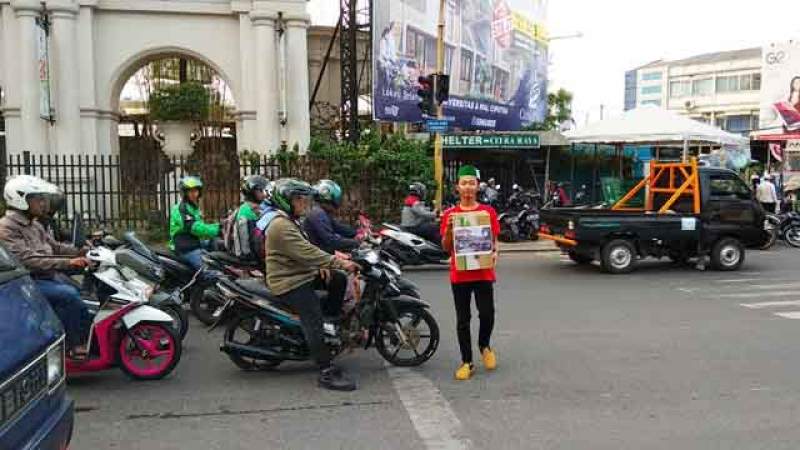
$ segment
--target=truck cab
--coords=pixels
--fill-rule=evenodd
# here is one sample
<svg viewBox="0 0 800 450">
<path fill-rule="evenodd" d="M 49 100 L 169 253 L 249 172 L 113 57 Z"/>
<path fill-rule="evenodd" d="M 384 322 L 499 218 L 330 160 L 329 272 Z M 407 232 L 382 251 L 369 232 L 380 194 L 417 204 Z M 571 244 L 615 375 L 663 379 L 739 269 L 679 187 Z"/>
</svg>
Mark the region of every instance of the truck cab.
<svg viewBox="0 0 800 450">
<path fill-rule="evenodd" d="M 66 395 L 64 356 L 64 329 L 47 301 L 39 294 L 27 271 L 0 245 L 0 449 L 28 449 L 57 450 L 66 449 L 71 439 L 73 428 L 73 401 Z"/>
</svg>

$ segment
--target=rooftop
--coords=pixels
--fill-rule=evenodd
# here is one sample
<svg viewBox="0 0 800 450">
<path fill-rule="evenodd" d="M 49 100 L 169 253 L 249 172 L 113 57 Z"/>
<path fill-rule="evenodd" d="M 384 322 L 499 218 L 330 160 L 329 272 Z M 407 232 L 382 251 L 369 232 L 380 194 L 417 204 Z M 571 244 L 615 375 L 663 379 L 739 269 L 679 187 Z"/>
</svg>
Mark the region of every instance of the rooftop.
<svg viewBox="0 0 800 450">
<path fill-rule="evenodd" d="M 692 56 L 687 58 L 668 61 L 666 60 L 657 60 L 636 68 L 643 69 L 654 67 L 667 65 L 672 66 L 683 66 L 703 64 L 709 64 L 721 62 L 748 59 L 760 58 L 762 51 L 761 47 L 750 48 L 730 51 L 708 53 Z"/>
</svg>

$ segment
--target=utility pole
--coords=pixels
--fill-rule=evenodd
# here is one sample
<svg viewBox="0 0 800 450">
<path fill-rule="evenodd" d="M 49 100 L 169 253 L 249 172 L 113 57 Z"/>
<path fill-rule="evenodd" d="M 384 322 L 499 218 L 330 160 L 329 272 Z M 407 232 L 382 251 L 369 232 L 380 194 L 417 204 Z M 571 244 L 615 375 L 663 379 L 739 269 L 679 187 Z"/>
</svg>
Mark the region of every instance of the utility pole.
<svg viewBox="0 0 800 450">
<path fill-rule="evenodd" d="M 437 131 L 435 134 L 434 147 L 434 175 L 436 179 L 437 189 L 435 199 L 435 205 L 439 210 L 443 210 L 443 198 L 444 182 L 443 178 L 444 166 L 443 160 L 442 137 L 441 133 Z M 443 74 L 444 70 L 444 56 L 445 0 L 440 0 L 437 33 L 437 63 L 436 70 L 439 75 Z M 436 101 L 436 113 L 437 119 L 443 119 L 443 103 Z"/>
</svg>

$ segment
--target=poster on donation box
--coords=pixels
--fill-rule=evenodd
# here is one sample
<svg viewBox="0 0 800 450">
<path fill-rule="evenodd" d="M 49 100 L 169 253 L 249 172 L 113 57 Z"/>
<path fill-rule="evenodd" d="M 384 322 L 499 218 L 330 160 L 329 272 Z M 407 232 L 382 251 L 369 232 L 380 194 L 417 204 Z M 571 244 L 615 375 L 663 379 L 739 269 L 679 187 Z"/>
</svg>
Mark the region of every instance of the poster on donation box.
<svg viewBox="0 0 800 450">
<path fill-rule="evenodd" d="M 760 126 L 761 130 L 780 134 L 784 132 L 795 133 L 800 131 L 800 41 L 788 41 L 765 46 L 762 51 L 763 73 L 761 83 L 761 99 Z M 752 90 L 759 87 L 751 86 Z"/>
<path fill-rule="evenodd" d="M 453 214 L 453 233 L 456 270 L 461 271 L 488 269 L 493 267 L 494 240 L 491 227 L 491 220 L 489 214 L 483 210 L 482 211 Z"/>
</svg>

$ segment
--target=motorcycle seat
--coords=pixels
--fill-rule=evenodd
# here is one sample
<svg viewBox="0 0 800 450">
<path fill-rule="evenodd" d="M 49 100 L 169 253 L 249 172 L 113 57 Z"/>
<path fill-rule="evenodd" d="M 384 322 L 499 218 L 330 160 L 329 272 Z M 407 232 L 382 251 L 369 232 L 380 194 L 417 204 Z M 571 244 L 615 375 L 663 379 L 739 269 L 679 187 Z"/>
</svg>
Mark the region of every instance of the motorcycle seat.
<svg viewBox="0 0 800 450">
<path fill-rule="evenodd" d="M 154 248 L 153 250 L 156 255 L 175 260 L 181 262 L 183 261 L 181 257 L 173 251 L 167 248 L 163 248 L 159 247 L 160 248 Z"/>
<path fill-rule="evenodd" d="M 235 282 L 238 287 L 249 294 L 272 301 L 275 297 L 266 286 L 263 280 L 257 279 L 237 279 Z"/>
<path fill-rule="evenodd" d="M 261 268 L 260 262 L 255 260 L 243 260 L 225 252 L 209 252 L 208 256 L 213 259 L 224 264 L 240 267 L 254 268 L 256 269 Z"/>
</svg>

